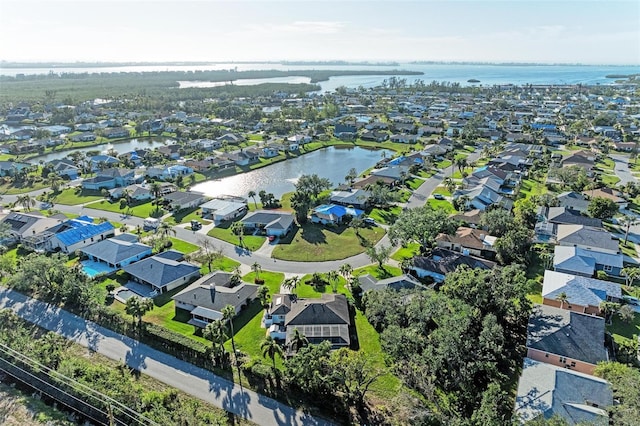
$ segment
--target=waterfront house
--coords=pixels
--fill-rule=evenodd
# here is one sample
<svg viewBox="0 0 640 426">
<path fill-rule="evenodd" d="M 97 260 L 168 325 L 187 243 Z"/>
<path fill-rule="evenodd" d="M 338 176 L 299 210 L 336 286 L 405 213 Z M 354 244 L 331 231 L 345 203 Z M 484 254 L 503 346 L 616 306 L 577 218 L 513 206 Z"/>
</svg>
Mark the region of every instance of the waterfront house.
<svg viewBox="0 0 640 426">
<path fill-rule="evenodd" d="M 200 267 L 187 262 L 183 261 L 184 255 L 174 250 L 169 250 L 122 267 L 123 269 L 130 277 L 134 281 L 151 287 L 155 290 L 161 293 L 172 290 L 179 286 L 189 283 L 192 280 L 200 277 Z"/>
<path fill-rule="evenodd" d="M 343 222 L 347 217 L 356 218 L 360 218 L 364 213 L 364 211 L 356 208 L 333 204 L 324 204 L 315 207 L 312 211 L 311 218 L 311 223 L 320 223 L 326 225 L 337 225 Z"/>
<path fill-rule="evenodd" d="M 257 292 L 260 286 L 241 281 L 237 282 L 234 278 L 234 274 L 221 271 L 217 271 L 200 278 L 171 298 L 175 301 L 176 314 L 180 310 L 187 310 L 191 316 L 188 323 L 201 328 L 206 327 L 210 322 L 223 319 L 222 311 L 227 306 L 233 306 L 236 315 L 250 304 L 257 296 Z"/>
<path fill-rule="evenodd" d="M 89 158 L 91 169 L 94 172 L 98 171 L 102 169 L 111 168 L 115 167 L 120 163 L 119 159 L 109 155 L 99 154 L 101 155 L 96 155 Z"/>
<path fill-rule="evenodd" d="M 339 191 L 332 191 L 329 201 L 334 204 L 338 204 L 344 206 L 351 206 L 356 208 L 363 209 L 367 207 L 369 199 L 371 195 L 369 191 L 364 190 L 360 189 L 349 189 L 351 190 Z"/>
<path fill-rule="evenodd" d="M 250 213 L 241 220 L 245 228 L 252 231 L 258 231 L 268 236 L 275 236 L 279 237 L 287 235 L 293 228 L 294 224 L 294 218 L 291 213 L 266 210 L 258 210 Z"/>
<path fill-rule="evenodd" d="M 155 167 L 151 167 L 146 170 L 146 175 L 152 178 L 167 180 L 175 179 L 178 176 L 187 176 L 194 173 L 193 168 L 180 164 L 170 165 Z"/>
<path fill-rule="evenodd" d="M 247 212 L 248 208 L 246 201 L 244 202 L 237 199 L 214 199 L 201 205 L 202 211 L 202 217 L 205 218 L 211 219 L 215 222 L 220 223 L 218 222 L 233 220 L 243 215 Z"/>
<path fill-rule="evenodd" d="M 78 178 L 80 173 L 80 169 L 76 166 L 74 162 L 69 159 L 58 159 L 50 161 L 47 165 L 52 171 L 52 172 L 57 174 L 58 176 L 65 177 L 71 180 L 74 180 Z"/>
<path fill-rule="evenodd" d="M 104 138 L 105 137 L 109 139 L 122 138 L 128 137 L 130 136 L 130 132 L 128 129 L 120 127 L 116 127 L 114 128 L 108 128 L 103 131 Z"/>
<path fill-rule="evenodd" d="M 164 200 L 165 204 L 169 206 L 172 211 L 177 211 L 185 209 L 195 208 L 201 205 L 206 201 L 206 197 L 204 194 L 197 192 L 191 192 L 175 191 L 164 196 Z"/>
</svg>

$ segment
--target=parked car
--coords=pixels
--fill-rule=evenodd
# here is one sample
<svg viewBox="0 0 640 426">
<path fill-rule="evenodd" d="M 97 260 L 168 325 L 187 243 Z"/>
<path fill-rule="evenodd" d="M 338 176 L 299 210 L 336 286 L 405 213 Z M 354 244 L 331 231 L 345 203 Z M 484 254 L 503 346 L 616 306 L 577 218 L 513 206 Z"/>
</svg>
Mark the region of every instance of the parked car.
<svg viewBox="0 0 640 426">
<path fill-rule="evenodd" d="M 368 225 L 376 225 L 376 223 L 374 219 L 370 217 L 367 217 L 363 219 L 363 222 Z"/>
<path fill-rule="evenodd" d="M 202 228 L 202 224 L 199 221 L 195 220 L 191 220 L 190 225 L 191 223 L 191 229 L 194 231 L 198 230 Z"/>
<path fill-rule="evenodd" d="M 435 194 L 434 197 L 437 200 L 445 200 L 445 197 L 441 194 Z"/>
<path fill-rule="evenodd" d="M 271 242 L 275 241 L 276 240 L 276 236 L 272 235 L 268 236 L 268 241 Z"/>
</svg>

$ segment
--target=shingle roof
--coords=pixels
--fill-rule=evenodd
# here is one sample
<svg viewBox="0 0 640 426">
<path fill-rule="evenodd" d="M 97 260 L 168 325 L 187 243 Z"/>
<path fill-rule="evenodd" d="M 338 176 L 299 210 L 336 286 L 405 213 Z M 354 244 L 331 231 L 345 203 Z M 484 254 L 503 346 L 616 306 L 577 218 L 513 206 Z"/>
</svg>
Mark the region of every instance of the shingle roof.
<svg viewBox="0 0 640 426">
<path fill-rule="evenodd" d="M 123 270 L 131 275 L 151 284 L 157 287 L 162 287 L 183 277 L 189 276 L 199 270 L 199 267 L 186 262 L 179 262 L 170 258 L 165 253 L 147 258 L 124 267 Z"/>
<path fill-rule="evenodd" d="M 523 368 L 518 385 L 515 407 L 515 413 L 521 422 L 526 422 L 534 419 L 541 415 L 548 419 L 556 414 L 572 425 L 582 422 L 592 425 L 605 426 L 610 422 L 605 408 L 613 404 L 613 397 L 611 388 L 605 380 L 592 376 L 549 364 L 536 361 L 525 357 Z"/>
<path fill-rule="evenodd" d="M 438 273 L 444 275 L 454 271 L 459 265 L 466 265 L 473 269 L 477 268 L 484 269 L 491 269 L 497 265 L 493 262 L 471 256 L 467 256 L 460 253 L 444 249 L 438 248 L 433 250 L 430 257 L 419 256 L 413 257 L 413 266 L 417 268 Z"/>
<path fill-rule="evenodd" d="M 555 299 L 562 293 L 566 293 L 569 304 L 578 304 L 582 306 L 599 306 L 601 302 L 608 300 L 607 297 L 622 299 L 622 291 L 620 285 L 612 282 L 546 270 L 544 276 L 542 296 L 551 299 Z"/>
<path fill-rule="evenodd" d="M 217 271 L 211 274 L 202 277 L 174 296 L 174 300 L 199 307 L 205 308 L 212 311 L 221 312 L 225 306 L 230 305 L 237 307 L 245 303 L 247 299 L 255 299 L 259 285 L 243 283 L 234 287 L 229 287 L 233 274 Z"/>
<path fill-rule="evenodd" d="M 459 227 L 456 231 L 455 235 L 449 235 L 445 233 L 439 234 L 436 238 L 436 242 L 447 242 L 461 245 L 463 247 L 481 250 L 494 250 L 490 242 L 496 239 L 484 231 L 466 227 Z"/>
<path fill-rule="evenodd" d="M 560 244 L 578 245 L 589 246 L 614 251 L 618 251 L 619 242 L 613 238 L 612 234 L 602 229 L 598 228 L 589 227 L 581 225 L 571 225 L 562 224 L 558 225 L 557 240 Z"/>
<path fill-rule="evenodd" d="M 605 323 L 603 318 L 544 305 L 536 305 L 530 318 L 528 328 L 527 347 L 554 354 L 571 358 L 593 364 L 608 360 L 607 352 L 604 346 Z"/>
<path fill-rule="evenodd" d="M 298 325 L 343 324 L 350 325 L 350 319 L 348 306 L 345 295 L 340 294 L 323 294 L 321 299 L 296 299 L 291 305 L 291 311 L 286 317 L 285 326 L 294 325 Z"/>
<path fill-rule="evenodd" d="M 82 252 L 88 255 L 93 256 L 111 264 L 116 264 L 128 259 L 132 258 L 147 252 L 151 253 L 151 247 L 147 245 L 133 241 L 128 241 L 113 237 L 96 243 L 82 249 Z"/>
<path fill-rule="evenodd" d="M 579 212 L 563 207 L 547 207 L 543 209 L 543 213 L 549 222 L 560 224 L 572 224 L 598 228 L 602 228 L 602 221 L 596 218 L 592 218 L 579 214 Z"/>
<path fill-rule="evenodd" d="M 242 223 L 254 223 L 259 224 L 267 228 L 284 229 L 288 228 L 293 222 L 294 218 L 292 213 L 261 210 L 257 210 L 249 214 L 242 219 Z"/>
<path fill-rule="evenodd" d="M 412 289 L 417 288 L 422 289 L 426 288 L 425 286 L 409 275 L 405 274 L 396 277 L 392 277 L 380 280 L 375 279 L 372 275 L 368 274 L 358 277 L 358 279 L 362 291 L 374 290 L 378 291 L 386 289 L 400 290 L 405 289 Z"/>
</svg>

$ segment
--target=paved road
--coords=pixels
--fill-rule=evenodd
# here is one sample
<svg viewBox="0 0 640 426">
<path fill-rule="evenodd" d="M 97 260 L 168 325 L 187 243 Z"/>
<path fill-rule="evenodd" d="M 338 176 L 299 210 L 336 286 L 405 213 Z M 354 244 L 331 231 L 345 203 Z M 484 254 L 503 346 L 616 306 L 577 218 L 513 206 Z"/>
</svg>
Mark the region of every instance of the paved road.
<svg viewBox="0 0 640 426">
<path fill-rule="evenodd" d="M 418 189 L 413 192 L 407 203 L 407 207 L 410 208 L 420 207 L 426 204 L 429 197 L 436 188 L 436 187 L 440 185 L 446 176 L 451 176 L 455 170 L 455 166 L 452 164 L 451 166 L 437 173 L 433 176 L 425 181 Z M 467 161 L 470 163 L 479 159 L 481 155 L 481 152 L 477 151 L 472 153 L 467 157 Z"/>
<path fill-rule="evenodd" d="M 614 167 L 615 174 L 620 178 L 620 185 L 624 185 L 628 182 L 637 182 L 637 179 L 633 175 L 629 168 L 628 162 L 629 160 L 629 155 L 611 154 L 610 155 L 615 164 Z"/>
<path fill-rule="evenodd" d="M 297 410 L 270 398 L 242 388 L 210 372 L 153 349 L 130 338 L 118 334 L 68 312 L 28 297 L 0 286 L 0 309 L 10 308 L 22 318 L 41 327 L 59 334 L 72 341 L 114 360 L 124 361 L 127 365 L 170 386 L 177 388 L 193 396 L 264 426 L 292 425 L 333 425 L 329 421 L 315 417 Z"/>
</svg>

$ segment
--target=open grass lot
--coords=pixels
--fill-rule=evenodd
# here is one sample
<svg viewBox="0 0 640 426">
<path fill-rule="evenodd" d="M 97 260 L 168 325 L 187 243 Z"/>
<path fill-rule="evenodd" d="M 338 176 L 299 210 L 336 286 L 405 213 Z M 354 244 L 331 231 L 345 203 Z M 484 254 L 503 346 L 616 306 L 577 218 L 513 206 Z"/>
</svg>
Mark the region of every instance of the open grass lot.
<svg viewBox="0 0 640 426">
<path fill-rule="evenodd" d="M 402 261 L 402 260 L 411 258 L 419 253 L 420 245 L 417 243 L 409 243 L 406 247 L 402 247 L 395 252 L 390 258 L 397 261 Z"/>
<path fill-rule="evenodd" d="M 104 198 L 99 191 L 94 191 L 85 189 L 78 191 L 74 188 L 67 188 L 53 195 L 53 202 L 58 204 L 69 205 L 76 205 L 96 201 Z"/>
<path fill-rule="evenodd" d="M 420 170 L 417 174 L 419 176 L 423 178 L 427 179 L 435 175 L 435 172 L 432 170 L 428 171 L 424 170 Z"/>
<path fill-rule="evenodd" d="M 445 210 L 447 213 L 452 214 L 457 213 L 457 211 L 449 201 L 445 200 L 438 200 L 431 198 L 427 201 L 432 208 L 436 209 L 440 208 Z"/>
<path fill-rule="evenodd" d="M 360 236 L 356 235 L 354 229 L 342 226 L 336 227 L 327 227 L 318 224 L 306 223 L 280 241 L 272 253 L 272 257 L 283 260 L 300 261 L 315 261 L 340 260 L 361 253 L 365 251 L 365 244 L 374 245 L 384 236 L 385 232 L 381 227 L 367 227 L 359 230 Z"/>
<path fill-rule="evenodd" d="M 399 206 L 393 206 L 385 209 L 373 208 L 367 216 L 374 219 L 378 223 L 390 225 L 394 223 L 403 209 Z"/>
<path fill-rule="evenodd" d="M 112 203 L 103 199 L 102 201 L 95 202 L 87 205 L 86 208 L 101 210 L 130 215 L 143 218 L 152 217 L 160 217 L 166 213 L 163 209 L 159 209 L 150 201 L 139 204 L 134 203 L 130 206 L 128 206 L 119 202 Z"/>
<path fill-rule="evenodd" d="M 238 236 L 232 233 L 230 227 L 233 222 L 224 222 L 210 230 L 206 235 L 237 245 L 239 244 L 239 240 Z M 260 248 L 266 240 L 266 237 L 249 235 L 243 235 L 243 241 L 244 247 L 250 251 L 254 251 Z"/>
<path fill-rule="evenodd" d="M 535 195 L 541 195 L 549 192 L 544 184 L 534 180 L 530 179 L 524 179 L 521 184 L 519 194 L 518 193 L 519 198 L 523 198 L 528 199 Z"/>
<path fill-rule="evenodd" d="M 5 194 L 9 195 L 16 194 L 20 194 L 30 192 L 36 190 L 47 188 L 50 186 L 44 182 L 35 182 L 30 186 L 25 185 L 27 184 L 15 186 L 13 183 L 7 183 L 0 186 L 0 194 Z"/>
<path fill-rule="evenodd" d="M 408 187 L 413 190 L 415 190 L 419 188 L 425 181 L 425 180 L 417 178 L 413 178 L 409 179 L 405 182 Z"/>
</svg>

